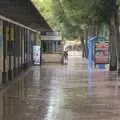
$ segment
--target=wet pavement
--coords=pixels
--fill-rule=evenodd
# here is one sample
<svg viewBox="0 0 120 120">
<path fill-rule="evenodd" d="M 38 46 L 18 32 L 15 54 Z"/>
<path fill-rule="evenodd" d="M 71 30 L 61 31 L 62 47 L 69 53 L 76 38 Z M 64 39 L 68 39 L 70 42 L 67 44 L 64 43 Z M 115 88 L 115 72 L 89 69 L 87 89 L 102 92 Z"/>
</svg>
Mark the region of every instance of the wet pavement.
<svg viewBox="0 0 120 120">
<path fill-rule="evenodd" d="M 72 55 L 76 55 L 76 57 L 70 56 L 68 65 L 52 64 L 47 64 L 40 67 L 33 67 L 30 69 L 10 85 L 0 91 L 0 120 L 97 120 L 120 120 L 120 82 L 119 78 L 115 72 L 108 72 L 107 70 L 89 69 L 87 60 L 81 59 L 78 55 L 73 53 Z"/>
</svg>

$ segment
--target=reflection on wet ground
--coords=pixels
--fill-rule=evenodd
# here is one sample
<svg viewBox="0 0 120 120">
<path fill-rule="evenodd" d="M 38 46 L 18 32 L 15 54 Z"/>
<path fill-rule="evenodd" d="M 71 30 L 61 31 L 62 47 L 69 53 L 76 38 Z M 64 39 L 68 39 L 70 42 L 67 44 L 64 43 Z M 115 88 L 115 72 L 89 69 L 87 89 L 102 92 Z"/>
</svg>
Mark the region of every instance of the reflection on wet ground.
<svg viewBox="0 0 120 120">
<path fill-rule="evenodd" d="M 68 65 L 52 64 L 44 65 L 40 67 L 32 67 L 30 70 L 20 77 L 11 85 L 4 89 L 0 93 L 0 120 L 97 120 L 119 120 L 120 116 L 120 81 L 115 72 L 102 71 L 96 70 L 92 70 L 88 69 L 87 61 L 82 59 L 78 57 L 70 57 Z"/>
</svg>

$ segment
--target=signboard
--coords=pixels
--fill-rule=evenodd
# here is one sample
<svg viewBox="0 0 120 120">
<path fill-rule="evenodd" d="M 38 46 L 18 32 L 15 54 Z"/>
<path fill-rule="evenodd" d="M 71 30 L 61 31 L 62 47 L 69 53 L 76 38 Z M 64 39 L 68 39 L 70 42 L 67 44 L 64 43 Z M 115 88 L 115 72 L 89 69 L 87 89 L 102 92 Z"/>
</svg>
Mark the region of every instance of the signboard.
<svg viewBox="0 0 120 120">
<path fill-rule="evenodd" d="M 47 36 L 41 35 L 41 40 L 53 40 L 57 41 L 58 39 L 58 41 L 62 40 L 62 36 Z"/>
<path fill-rule="evenodd" d="M 51 32 L 47 31 L 49 32 L 41 32 L 41 35 L 54 36 L 60 36 L 62 34 L 59 32 Z"/>
<path fill-rule="evenodd" d="M 108 64 L 109 62 L 109 43 L 105 42 L 98 42 L 100 43 L 95 43 L 95 64 Z"/>
<path fill-rule="evenodd" d="M 95 61 L 94 60 L 94 49 L 95 45 L 94 47 L 94 42 L 96 39 L 96 37 L 91 37 L 93 38 L 89 38 L 88 41 L 88 56 L 89 62 Z"/>
<path fill-rule="evenodd" d="M 40 63 L 40 46 L 33 46 L 33 57 L 34 65 L 39 65 Z"/>
</svg>

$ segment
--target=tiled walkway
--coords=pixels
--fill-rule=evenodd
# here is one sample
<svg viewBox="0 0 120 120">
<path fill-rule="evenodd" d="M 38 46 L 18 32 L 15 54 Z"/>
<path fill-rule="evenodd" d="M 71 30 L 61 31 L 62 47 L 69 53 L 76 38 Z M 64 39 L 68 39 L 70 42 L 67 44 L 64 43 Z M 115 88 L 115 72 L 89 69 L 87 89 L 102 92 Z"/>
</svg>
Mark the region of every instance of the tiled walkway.
<svg viewBox="0 0 120 120">
<path fill-rule="evenodd" d="M 102 71 L 96 70 L 93 71 L 88 68 L 87 61 L 83 60 L 79 57 L 69 57 L 69 65 L 51 64 L 44 65 L 40 67 L 34 67 L 29 70 L 24 76 L 22 76 L 11 85 L 4 89 L 0 93 L 0 120 L 120 120 L 120 82 L 115 72 L 111 73 L 106 71 Z"/>
</svg>

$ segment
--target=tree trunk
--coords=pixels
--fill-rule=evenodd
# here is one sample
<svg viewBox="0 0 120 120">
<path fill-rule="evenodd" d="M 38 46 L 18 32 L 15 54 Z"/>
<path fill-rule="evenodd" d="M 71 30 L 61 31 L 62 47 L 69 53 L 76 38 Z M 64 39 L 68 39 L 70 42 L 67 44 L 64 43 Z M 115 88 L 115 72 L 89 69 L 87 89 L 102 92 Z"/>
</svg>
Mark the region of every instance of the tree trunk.
<svg viewBox="0 0 120 120">
<path fill-rule="evenodd" d="M 113 9 L 112 10 L 110 23 L 111 25 L 111 32 L 113 32 L 113 36 L 112 34 L 113 38 L 113 40 L 111 39 L 112 46 L 111 51 L 111 61 L 115 61 L 114 62 L 110 64 L 110 68 L 112 68 L 109 70 L 117 70 L 118 69 L 119 74 L 120 72 L 120 47 L 119 49 L 120 45 L 119 30 L 119 23 L 118 8 L 119 6 L 116 5 L 116 0 L 113 0 Z"/>
<path fill-rule="evenodd" d="M 98 38 L 100 31 L 100 22 L 98 17 L 97 16 L 95 23 L 95 34 Z"/>
<path fill-rule="evenodd" d="M 115 19 L 116 28 L 116 32 L 117 46 L 117 57 L 118 59 L 117 58 L 118 62 L 118 73 L 120 73 L 120 40 L 119 27 L 119 19 L 118 10 L 118 6 L 116 6 L 116 10 Z"/>
<path fill-rule="evenodd" d="M 82 36 L 80 37 L 82 48 L 82 58 L 86 57 L 85 56 L 85 50 L 84 37 Z"/>
<path fill-rule="evenodd" d="M 85 44 L 85 57 L 87 60 L 88 56 L 88 30 L 87 28 L 84 32 Z"/>
<path fill-rule="evenodd" d="M 93 37 L 93 32 L 94 34 L 93 30 L 94 31 L 93 25 L 89 25 L 88 28 L 88 37 Z"/>
<path fill-rule="evenodd" d="M 100 28 L 100 24 L 97 23 L 96 26 L 96 36 L 98 37 L 99 36 Z"/>
<path fill-rule="evenodd" d="M 117 39 L 116 34 L 117 36 L 116 31 L 115 18 L 115 16 L 114 11 L 110 19 L 109 32 L 110 30 L 110 71 L 116 71 L 117 69 Z"/>
<path fill-rule="evenodd" d="M 96 34 L 96 26 L 97 25 L 93 24 L 89 26 L 88 29 L 88 36 L 90 37 L 94 37 Z"/>
</svg>

